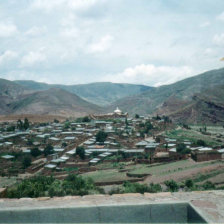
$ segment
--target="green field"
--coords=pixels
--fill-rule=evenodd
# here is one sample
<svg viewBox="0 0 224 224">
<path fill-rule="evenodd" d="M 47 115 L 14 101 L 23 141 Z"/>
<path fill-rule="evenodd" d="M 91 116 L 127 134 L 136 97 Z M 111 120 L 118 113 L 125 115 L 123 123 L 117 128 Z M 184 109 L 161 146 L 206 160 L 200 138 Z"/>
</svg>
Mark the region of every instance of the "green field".
<svg viewBox="0 0 224 224">
<path fill-rule="evenodd" d="M 105 182 L 116 181 L 127 180 L 132 179 L 127 176 L 126 177 L 126 172 L 119 172 L 119 170 L 115 169 L 110 169 L 108 170 L 100 170 L 83 174 L 81 175 L 84 177 L 89 177 L 93 179 L 95 183 L 96 182 Z"/>
<path fill-rule="evenodd" d="M 83 177 L 88 177 L 92 178 L 95 182 L 100 182 L 128 180 L 130 179 L 126 174 L 126 173 L 135 174 L 149 174 L 159 176 L 165 176 L 165 175 L 188 170 L 196 168 L 206 167 L 206 166 L 214 164 L 223 164 L 224 162 L 222 161 L 211 161 L 199 163 L 197 163 L 191 160 L 182 160 L 175 162 L 162 164 L 152 165 L 147 164 L 127 165 L 123 167 L 123 168 L 128 171 L 124 172 L 119 172 L 120 168 L 116 168 L 103 170 L 99 170 L 82 174 Z M 98 165 L 98 169 L 99 167 L 101 165 Z M 108 168 L 109 164 L 107 164 Z"/>
<path fill-rule="evenodd" d="M 211 161 L 200 163 L 193 162 L 192 160 L 182 160 L 180 161 L 174 162 L 156 166 L 152 166 L 144 164 L 139 164 L 129 169 L 129 173 L 134 174 L 150 174 L 158 176 L 162 176 L 173 173 L 178 172 L 184 171 L 188 169 L 192 169 L 201 167 L 205 167 L 212 164 L 217 163 L 223 163 L 220 161 Z"/>
<path fill-rule="evenodd" d="M 166 137 L 177 139 L 177 141 L 181 141 L 188 140 L 194 143 L 199 139 L 205 141 L 205 143 L 209 146 L 216 146 L 221 144 L 220 142 L 216 140 L 213 136 L 201 134 L 198 130 L 198 126 L 197 128 L 189 130 L 183 130 L 183 129 L 167 131 L 165 134 Z"/>
</svg>

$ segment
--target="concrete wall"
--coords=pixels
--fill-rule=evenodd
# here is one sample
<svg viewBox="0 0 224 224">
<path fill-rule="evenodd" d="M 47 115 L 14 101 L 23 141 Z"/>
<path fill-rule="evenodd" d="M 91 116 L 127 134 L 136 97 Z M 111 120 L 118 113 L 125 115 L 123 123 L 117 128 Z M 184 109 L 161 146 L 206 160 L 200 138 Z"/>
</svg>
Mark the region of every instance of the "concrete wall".
<svg viewBox="0 0 224 224">
<path fill-rule="evenodd" d="M 13 210 L 8 209 L 0 210 L 0 223 L 206 223 L 196 211 L 187 203 L 165 203 L 161 204 L 150 204 L 140 205 L 100 206 L 71 207 L 53 208 L 49 208 L 45 207 L 32 209 L 22 209 L 18 208 Z"/>
</svg>

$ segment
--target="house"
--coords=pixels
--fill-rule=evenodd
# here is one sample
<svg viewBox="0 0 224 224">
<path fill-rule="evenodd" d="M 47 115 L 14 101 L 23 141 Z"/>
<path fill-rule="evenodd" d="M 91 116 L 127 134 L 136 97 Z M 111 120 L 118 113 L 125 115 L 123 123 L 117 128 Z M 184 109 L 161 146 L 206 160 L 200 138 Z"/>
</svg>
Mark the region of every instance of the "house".
<svg viewBox="0 0 224 224">
<path fill-rule="evenodd" d="M 192 158 L 196 161 L 198 162 L 207 161 L 221 159 L 222 159 L 222 153 L 221 153 L 218 151 L 211 149 L 213 148 L 205 147 L 201 147 L 193 151 L 192 152 Z"/>
</svg>

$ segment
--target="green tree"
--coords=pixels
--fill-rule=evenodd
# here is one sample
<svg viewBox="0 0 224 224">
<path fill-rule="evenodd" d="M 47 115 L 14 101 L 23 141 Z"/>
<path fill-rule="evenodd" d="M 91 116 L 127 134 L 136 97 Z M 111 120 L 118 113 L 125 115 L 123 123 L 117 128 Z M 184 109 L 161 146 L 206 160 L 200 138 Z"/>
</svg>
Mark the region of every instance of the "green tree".
<svg viewBox="0 0 224 224">
<path fill-rule="evenodd" d="M 191 179 L 189 179 L 185 181 L 185 186 L 188 188 L 192 188 L 194 185 L 194 181 Z"/>
<path fill-rule="evenodd" d="M 82 118 L 82 122 L 90 122 L 92 120 L 87 116 L 86 116 Z"/>
<path fill-rule="evenodd" d="M 204 140 L 198 139 L 200 140 L 197 140 L 196 144 L 199 146 L 204 146 L 202 147 L 206 146 L 206 144 Z"/>
<path fill-rule="evenodd" d="M 107 133 L 101 130 L 96 134 L 96 141 L 98 142 L 102 142 L 103 143 L 106 139 L 108 135 Z"/>
<path fill-rule="evenodd" d="M 135 114 L 135 118 L 137 119 L 140 118 L 139 114 Z"/>
<path fill-rule="evenodd" d="M 144 129 L 145 133 L 148 133 L 152 128 L 153 130 L 153 126 L 150 121 L 147 121 L 145 124 L 145 131 Z"/>
<path fill-rule="evenodd" d="M 85 150 L 83 146 L 78 146 L 76 149 L 76 155 L 78 155 L 83 161 L 85 158 Z"/>
<path fill-rule="evenodd" d="M 25 156 L 22 162 L 22 164 L 24 169 L 30 166 L 31 164 L 31 160 L 30 156 Z"/>
<path fill-rule="evenodd" d="M 37 157 L 37 156 L 41 155 L 42 152 L 36 147 L 32 149 L 31 150 L 31 154 L 33 157 Z"/>
<path fill-rule="evenodd" d="M 44 152 L 45 157 L 46 156 L 50 154 L 53 154 L 54 153 L 53 148 L 54 147 L 50 144 L 49 144 L 45 147 Z"/>
<path fill-rule="evenodd" d="M 173 180 L 168 180 L 164 182 L 167 187 L 169 191 L 174 192 L 178 191 L 179 189 L 179 187 L 177 183 Z"/>
<path fill-rule="evenodd" d="M 30 125 L 28 119 L 26 118 L 25 117 L 23 126 L 25 130 L 29 129 Z"/>
<path fill-rule="evenodd" d="M 59 120 L 55 119 L 54 118 L 54 123 L 59 123 Z"/>
<path fill-rule="evenodd" d="M 9 132 L 14 132 L 15 130 L 15 126 L 13 125 L 8 127 L 7 127 L 6 131 Z"/>
<path fill-rule="evenodd" d="M 20 118 L 17 122 L 17 127 L 19 130 L 23 130 L 24 128 L 23 123 Z"/>
<path fill-rule="evenodd" d="M 189 154 L 190 153 L 190 149 L 188 149 L 184 143 L 179 143 L 178 145 L 177 143 L 176 151 L 181 154 Z"/>
<path fill-rule="evenodd" d="M 202 186 L 204 189 L 205 190 L 214 190 L 216 188 L 214 184 L 210 181 L 206 181 Z"/>
</svg>

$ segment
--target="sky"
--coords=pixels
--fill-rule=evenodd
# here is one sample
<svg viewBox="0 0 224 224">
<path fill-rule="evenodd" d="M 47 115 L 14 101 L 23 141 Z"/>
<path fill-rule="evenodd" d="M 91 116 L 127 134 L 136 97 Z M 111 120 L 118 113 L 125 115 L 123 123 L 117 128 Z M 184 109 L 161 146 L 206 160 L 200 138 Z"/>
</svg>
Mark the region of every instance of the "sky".
<svg viewBox="0 0 224 224">
<path fill-rule="evenodd" d="M 142 84 L 152 86 L 166 85 L 201 73 L 210 70 L 224 67 L 224 61 L 219 60 L 224 57 L 224 0 L 218 0 L 83 0 L 0 0 L 0 78 L 11 80 L 33 80 L 41 82 L 67 84 L 78 84 L 96 82 L 106 82 Z"/>
</svg>

